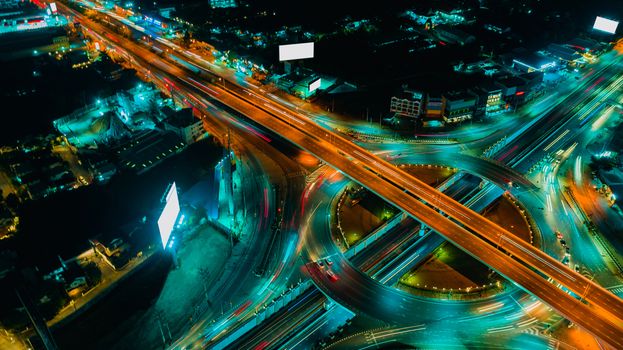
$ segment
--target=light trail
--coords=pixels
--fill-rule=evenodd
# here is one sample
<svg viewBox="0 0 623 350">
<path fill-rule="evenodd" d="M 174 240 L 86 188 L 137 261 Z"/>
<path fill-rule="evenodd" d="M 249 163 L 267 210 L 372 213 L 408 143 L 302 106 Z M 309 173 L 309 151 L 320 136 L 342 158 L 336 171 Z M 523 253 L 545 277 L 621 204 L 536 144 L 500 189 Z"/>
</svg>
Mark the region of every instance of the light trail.
<svg viewBox="0 0 623 350">
<path fill-rule="evenodd" d="M 556 138 L 547 146 L 542 150 L 547 151 L 554 145 L 562 138 L 570 132 L 570 130 L 568 129 L 565 131 Z"/>
<path fill-rule="evenodd" d="M 513 278 L 524 282 L 519 282 L 529 284 L 534 280 L 535 276 L 531 276 L 529 272 L 524 270 L 521 266 L 514 264 L 512 259 L 505 258 L 486 246 L 476 246 L 461 237 L 462 233 L 468 235 L 470 232 L 463 232 L 460 226 L 456 224 L 450 225 L 449 220 L 441 215 L 437 215 L 434 210 L 429 211 L 426 206 L 420 206 L 414 197 L 407 196 L 401 191 L 396 191 L 386 188 L 386 196 L 391 196 L 393 202 L 398 202 L 398 206 L 404 208 L 412 215 L 419 217 L 434 229 L 443 231 L 446 236 L 452 237 L 451 239 L 459 242 L 458 245 L 469 251 L 480 251 L 477 255 L 482 259 L 491 264 L 495 265 L 497 269 L 511 273 L 511 267 L 503 264 L 499 264 L 493 260 L 497 258 L 504 260 L 508 264 L 512 264 L 512 274 Z M 307 130 L 290 130 L 280 125 L 273 124 L 260 113 L 255 113 L 248 116 L 255 119 L 256 117 L 262 121 L 260 123 L 278 133 L 292 132 L 295 138 L 293 142 L 306 149 L 312 147 L 322 154 L 321 158 L 328 155 L 325 146 L 307 138 L 300 136 L 297 132 L 304 136 L 306 134 L 319 136 L 313 125 Z M 613 339 L 611 335 L 613 331 L 618 333 L 618 329 L 611 328 L 611 323 L 601 317 L 597 316 L 586 307 L 579 303 L 572 304 L 586 312 L 582 318 L 577 318 L 578 322 L 584 325 L 617 345 L 623 338 Z M 564 297 L 564 292 L 560 295 L 545 284 L 542 284 L 537 287 L 542 290 L 539 296 L 553 305 L 557 305 L 557 309 L 564 315 L 568 315 L 572 310 L 560 306 L 572 300 Z M 499 231 L 506 232 L 503 228 L 499 227 L 481 219 L 474 223 L 466 223 L 466 220 L 461 220 L 454 218 L 477 232 L 489 237 Z M 601 292 L 601 288 L 597 285 L 589 282 L 585 283 L 589 279 L 583 278 L 581 286 L 587 285 L 591 287 L 593 298 L 589 301 L 602 305 L 607 301 L 612 306 L 611 310 L 616 310 L 618 303 L 614 302 L 610 296 Z M 345 169 L 348 173 L 372 188 L 379 187 L 374 185 L 374 180 L 357 169 Z M 359 147 L 349 143 L 338 135 L 332 134 L 328 143 L 334 147 L 345 148 Z M 547 274 L 548 268 L 544 268 L 543 265 L 535 264 L 532 260 L 534 256 L 521 257 L 522 253 L 519 249 L 518 251 L 512 253 L 520 259 L 538 269 Z M 400 174 L 401 175 L 391 180 L 399 186 L 407 186 L 408 180 L 418 184 L 419 182 L 411 176 Z M 419 188 L 411 185 L 410 188 L 415 188 L 418 196 L 430 199 L 431 194 L 427 192 L 427 187 Z M 454 207 L 452 200 L 448 199 L 443 196 L 444 207 L 450 207 L 453 211 L 465 210 L 458 207 Z M 591 318 L 601 320 L 598 324 L 602 329 L 596 328 L 586 321 Z M 559 299 L 551 297 L 544 291 L 548 290 Z M 421 212 L 434 216 L 435 220 L 431 217 L 427 218 Z M 342 166 L 341 159 L 332 159 Z M 549 260 L 556 262 L 553 258 L 548 257 Z M 385 164 L 381 159 L 378 164 Z M 572 285 L 571 287 L 578 288 L 578 286 Z M 415 209 L 413 208 L 418 208 L 417 214 Z M 448 230 L 451 226 L 453 230 Z M 443 228 L 442 225 L 448 225 Z M 280 123 L 284 123 L 283 119 Z M 561 279 L 558 275 L 557 279 Z"/>
<path fill-rule="evenodd" d="M 519 249 L 523 251 L 527 254 L 530 255 L 544 264 L 548 266 L 556 271 L 562 275 L 573 281 L 577 280 L 576 279 L 576 278 L 563 271 L 557 267 L 541 258 L 540 256 L 537 256 L 530 251 L 513 240 L 510 239 L 506 236 L 501 236 L 501 240 L 502 239 L 515 246 Z"/>
</svg>

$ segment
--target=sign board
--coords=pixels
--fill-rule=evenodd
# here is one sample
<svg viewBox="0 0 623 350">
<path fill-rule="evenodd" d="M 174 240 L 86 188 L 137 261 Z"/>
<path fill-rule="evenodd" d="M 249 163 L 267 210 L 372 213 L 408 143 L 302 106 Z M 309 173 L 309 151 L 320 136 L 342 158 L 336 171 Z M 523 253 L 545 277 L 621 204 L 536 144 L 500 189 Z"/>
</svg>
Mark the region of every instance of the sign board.
<svg viewBox="0 0 623 350">
<path fill-rule="evenodd" d="M 316 80 L 311 81 L 308 85 L 308 89 L 309 93 L 310 93 L 320 88 L 321 84 L 321 78 L 317 78 Z"/>
<path fill-rule="evenodd" d="M 314 42 L 308 42 L 306 43 L 292 44 L 279 46 L 279 60 L 284 61 L 301 59 L 314 58 Z"/>
<path fill-rule="evenodd" d="M 613 34 L 615 33 L 618 26 L 619 22 L 597 16 L 594 24 L 593 29 Z"/>
<path fill-rule="evenodd" d="M 166 249 L 168 243 L 175 224 L 180 211 L 180 209 L 177 191 L 175 182 L 170 187 L 170 188 L 166 195 L 165 200 L 165 205 L 163 210 L 157 222 L 163 246 Z"/>
</svg>

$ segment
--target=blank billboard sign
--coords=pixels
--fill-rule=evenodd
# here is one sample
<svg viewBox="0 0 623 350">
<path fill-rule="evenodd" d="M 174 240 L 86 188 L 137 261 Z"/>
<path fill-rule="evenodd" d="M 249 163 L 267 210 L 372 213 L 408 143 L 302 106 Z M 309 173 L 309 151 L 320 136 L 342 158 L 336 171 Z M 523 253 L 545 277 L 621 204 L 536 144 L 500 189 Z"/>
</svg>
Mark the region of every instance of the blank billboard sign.
<svg viewBox="0 0 623 350">
<path fill-rule="evenodd" d="M 165 197 L 165 206 L 158 220 L 158 226 L 160 233 L 162 243 L 165 250 L 172 232 L 172 231 L 180 211 L 178 196 L 175 183 L 173 183 Z"/>
<path fill-rule="evenodd" d="M 597 16 L 594 24 L 593 29 L 603 31 L 608 33 L 613 34 L 615 33 L 618 26 L 619 22 Z"/>
<path fill-rule="evenodd" d="M 292 44 L 279 46 L 279 60 L 284 61 L 301 59 L 314 58 L 314 42 L 308 42 L 306 43 Z"/>
<path fill-rule="evenodd" d="M 321 84 L 321 78 L 319 78 L 309 83 L 308 88 L 308 90 L 310 93 L 314 91 L 319 88 L 320 88 Z"/>
</svg>

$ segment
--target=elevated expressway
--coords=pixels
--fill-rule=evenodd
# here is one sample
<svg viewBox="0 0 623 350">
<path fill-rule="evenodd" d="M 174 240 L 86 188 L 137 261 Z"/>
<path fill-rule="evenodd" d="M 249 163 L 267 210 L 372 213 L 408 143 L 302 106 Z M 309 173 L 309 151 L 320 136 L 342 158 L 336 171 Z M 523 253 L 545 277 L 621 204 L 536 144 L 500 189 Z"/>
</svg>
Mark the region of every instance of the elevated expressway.
<svg viewBox="0 0 623 350">
<path fill-rule="evenodd" d="M 587 278 L 570 270 L 566 266 L 525 242 L 518 239 L 508 231 L 393 165 L 377 157 L 338 134 L 321 127 L 302 114 L 246 88 L 231 84 L 225 89 L 211 83 L 214 79 L 211 73 L 204 69 L 199 74 L 168 60 L 164 60 L 151 52 L 128 40 L 118 40 L 112 44 L 132 55 L 135 63 L 178 82 L 175 88 L 178 92 L 191 96 L 198 93 L 210 96 L 318 157 L 442 235 L 448 240 L 553 307 L 561 314 L 616 348 L 623 348 L 623 329 L 620 324 L 623 313 L 623 301 Z M 584 298 L 588 305 L 576 299 L 552 283 L 548 283 L 543 275 L 552 279 Z M 96 27 L 93 22 L 74 12 L 85 27 Z M 104 27 L 90 29 L 100 33 L 107 31 Z"/>
</svg>

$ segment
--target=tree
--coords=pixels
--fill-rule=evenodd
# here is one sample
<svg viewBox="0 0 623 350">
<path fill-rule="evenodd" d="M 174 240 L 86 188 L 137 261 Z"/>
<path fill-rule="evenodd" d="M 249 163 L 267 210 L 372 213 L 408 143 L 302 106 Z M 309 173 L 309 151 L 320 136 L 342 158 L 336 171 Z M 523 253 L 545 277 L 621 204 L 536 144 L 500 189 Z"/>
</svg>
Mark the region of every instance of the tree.
<svg viewBox="0 0 623 350">
<path fill-rule="evenodd" d="M 20 202 L 20 200 L 18 196 L 14 193 L 10 193 L 6 198 L 5 201 L 7 205 L 11 210 L 15 211 L 18 209 Z"/>
<path fill-rule="evenodd" d="M 192 33 L 187 26 L 184 30 L 184 34 L 182 39 L 182 43 L 183 47 L 187 48 L 189 47 L 192 40 Z"/>
</svg>

